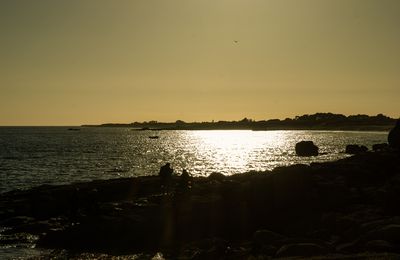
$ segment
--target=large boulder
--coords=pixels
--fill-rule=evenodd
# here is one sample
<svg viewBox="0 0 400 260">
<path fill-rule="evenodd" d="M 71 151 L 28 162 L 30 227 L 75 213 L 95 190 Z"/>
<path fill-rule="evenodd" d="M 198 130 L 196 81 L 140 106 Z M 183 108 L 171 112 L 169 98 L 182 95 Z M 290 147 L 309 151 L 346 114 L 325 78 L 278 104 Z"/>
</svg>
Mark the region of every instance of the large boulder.
<svg viewBox="0 0 400 260">
<path fill-rule="evenodd" d="M 396 125 L 389 133 L 388 138 L 388 142 L 391 147 L 398 149 L 400 149 L 400 118 L 398 121 L 397 119 Z"/>
<path fill-rule="evenodd" d="M 358 154 L 363 153 L 368 151 L 368 148 L 366 146 L 362 145 L 350 144 L 351 145 L 347 145 L 346 148 L 345 153 L 350 154 Z"/>
<path fill-rule="evenodd" d="M 296 143 L 295 150 L 297 155 L 300 156 L 317 156 L 319 148 L 311 141 L 302 141 L 298 143 Z"/>
</svg>

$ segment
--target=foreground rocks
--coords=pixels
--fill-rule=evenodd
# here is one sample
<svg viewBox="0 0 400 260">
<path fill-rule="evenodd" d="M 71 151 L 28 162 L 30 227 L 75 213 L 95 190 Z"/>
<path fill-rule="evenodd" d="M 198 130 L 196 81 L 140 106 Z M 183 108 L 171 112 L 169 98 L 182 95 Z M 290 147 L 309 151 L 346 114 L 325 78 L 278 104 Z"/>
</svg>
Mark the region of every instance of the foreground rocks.
<svg viewBox="0 0 400 260">
<path fill-rule="evenodd" d="M 193 178 L 183 183 L 179 177 L 173 177 L 168 186 L 163 186 L 159 178 L 155 176 L 110 180 L 59 186 L 43 186 L 26 191 L 15 191 L 0 195 L 0 226 L 7 227 L 4 236 L 13 235 L 16 241 L 0 241 L 4 244 L 18 242 L 18 234 L 30 234 L 38 237 L 37 246 L 60 250 L 65 249 L 72 255 L 84 252 L 118 255 L 141 253 L 154 254 L 161 251 L 166 258 L 179 259 L 236 259 L 301 256 L 305 258 L 319 255 L 339 257 L 385 254 L 387 260 L 400 258 L 400 154 L 387 152 L 367 152 L 335 162 L 281 167 L 271 171 L 249 173 L 231 176 L 224 176 L 216 173 L 207 178 Z"/>
</svg>

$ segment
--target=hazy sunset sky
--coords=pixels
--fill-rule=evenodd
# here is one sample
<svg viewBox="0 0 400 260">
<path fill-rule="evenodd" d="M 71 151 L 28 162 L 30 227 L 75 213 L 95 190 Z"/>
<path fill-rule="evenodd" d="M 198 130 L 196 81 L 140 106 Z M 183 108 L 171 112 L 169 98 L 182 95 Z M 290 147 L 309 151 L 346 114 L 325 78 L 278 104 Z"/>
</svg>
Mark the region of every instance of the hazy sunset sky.
<svg viewBox="0 0 400 260">
<path fill-rule="evenodd" d="M 400 0 L 218 0 L 112 1 L 94 0 L 36 1 L 0 0 L 0 125 L 71 125 L 155 120 L 162 121 L 174 121 L 178 119 L 189 121 L 239 120 L 245 117 L 256 119 L 283 118 L 307 113 L 326 112 L 375 115 L 381 113 L 394 117 L 400 117 Z"/>
</svg>

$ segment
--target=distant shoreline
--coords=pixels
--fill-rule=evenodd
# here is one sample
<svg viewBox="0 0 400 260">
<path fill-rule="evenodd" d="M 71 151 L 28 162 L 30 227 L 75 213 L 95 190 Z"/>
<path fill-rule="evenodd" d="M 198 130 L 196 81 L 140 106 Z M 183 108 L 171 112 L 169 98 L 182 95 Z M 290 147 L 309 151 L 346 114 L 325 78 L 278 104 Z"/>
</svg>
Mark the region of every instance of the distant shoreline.
<svg viewBox="0 0 400 260">
<path fill-rule="evenodd" d="M 287 118 L 283 120 L 277 119 L 273 119 L 256 121 L 251 119 L 245 118 L 239 121 L 186 122 L 179 120 L 172 122 L 161 122 L 155 121 L 124 123 L 109 123 L 97 125 L 82 125 L 82 127 L 127 127 L 138 130 L 251 130 L 256 131 L 279 130 L 330 130 L 353 131 L 388 131 L 394 126 L 396 119 L 388 117 L 382 114 L 374 116 L 364 115 L 354 115 L 346 116 L 341 114 L 323 113 L 315 113 L 317 114 L 297 116 L 294 118 Z"/>
<path fill-rule="evenodd" d="M 101 125 L 82 125 L 81 127 L 86 128 L 84 127 L 91 128 L 131 128 L 132 131 L 202 131 L 225 130 L 236 130 L 259 131 L 278 131 L 283 130 L 281 131 L 299 130 L 299 131 L 303 130 L 308 131 L 306 130 L 313 131 L 376 131 L 385 132 L 390 130 L 394 125 L 377 126 L 373 125 L 369 126 L 355 126 L 333 127 L 310 127 L 306 128 L 296 127 L 292 127 L 281 128 L 275 127 L 255 129 L 247 128 L 200 128 L 202 127 L 194 128 L 188 128 L 190 127 L 184 128 L 175 127 L 167 128 L 153 128 L 147 129 L 135 128 L 131 126 L 127 125 L 109 125 L 105 126 Z"/>
<path fill-rule="evenodd" d="M 0 128 L 21 128 L 60 127 L 76 128 L 83 127 L 123 127 L 141 130 L 232 130 L 252 130 L 257 131 L 280 130 L 304 130 L 361 131 L 388 131 L 394 126 L 397 119 L 380 114 L 373 116 L 362 114 L 345 116 L 341 114 L 325 113 L 317 113 L 310 115 L 294 116 L 294 118 L 276 119 L 256 120 L 245 118 L 238 121 L 225 121 L 223 120 L 207 122 L 187 122 L 180 120 L 173 122 L 161 122 L 153 120 L 141 122 L 123 123 L 81 124 L 83 125 L 0 125 Z"/>
<path fill-rule="evenodd" d="M 260 128 L 256 129 L 246 128 L 205 128 L 197 127 L 189 128 L 191 127 L 183 128 L 178 127 L 164 128 L 153 128 L 145 129 L 133 127 L 128 124 L 124 125 L 120 124 L 113 124 L 111 125 L 95 125 L 61 126 L 0 126 L 0 129 L 25 128 L 64 128 L 68 130 L 72 127 L 77 129 L 92 128 L 128 128 L 133 131 L 214 131 L 216 130 L 221 131 L 225 130 L 252 131 L 288 131 L 292 130 L 297 131 L 337 131 L 373 131 L 384 132 L 388 131 L 393 128 L 393 125 L 380 125 L 356 126 L 327 127 L 281 127 L 283 128 L 276 127 Z"/>
</svg>

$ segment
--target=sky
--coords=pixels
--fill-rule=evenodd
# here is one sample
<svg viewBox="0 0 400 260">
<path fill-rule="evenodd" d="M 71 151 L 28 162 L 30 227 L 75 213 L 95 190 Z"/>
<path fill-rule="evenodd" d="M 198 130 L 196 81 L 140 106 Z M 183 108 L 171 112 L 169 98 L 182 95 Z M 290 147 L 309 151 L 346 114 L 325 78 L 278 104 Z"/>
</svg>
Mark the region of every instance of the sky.
<svg viewBox="0 0 400 260">
<path fill-rule="evenodd" d="M 143 0 L 45 0 L 0 0 L 0 125 L 72 125 L 143 121 L 186 121 L 239 120 L 245 117 L 257 120 L 291 117 L 319 112 L 374 115 L 381 113 L 393 117 L 400 117 L 400 1 L 396 0 Z"/>
</svg>

